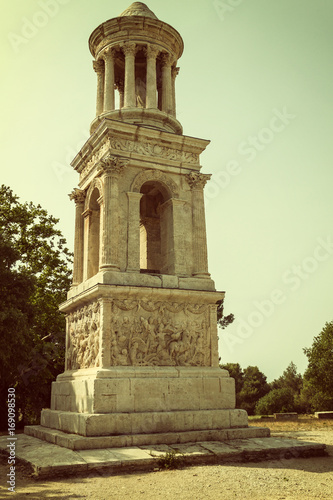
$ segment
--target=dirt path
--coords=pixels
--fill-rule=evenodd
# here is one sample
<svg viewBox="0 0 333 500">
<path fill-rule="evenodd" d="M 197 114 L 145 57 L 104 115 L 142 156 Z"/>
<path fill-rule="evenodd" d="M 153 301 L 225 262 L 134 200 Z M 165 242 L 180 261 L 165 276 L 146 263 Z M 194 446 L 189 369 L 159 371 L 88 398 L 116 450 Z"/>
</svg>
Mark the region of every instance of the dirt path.
<svg viewBox="0 0 333 500">
<path fill-rule="evenodd" d="M 2 464 L 0 478 L 0 498 L 28 498 L 32 500 L 47 499 L 134 500 L 138 499 L 149 500 L 157 499 L 198 500 L 206 499 L 275 500 L 294 500 L 333 499 L 333 422 L 319 425 L 296 425 L 292 423 L 283 422 L 279 435 L 298 437 L 303 440 L 321 442 L 326 444 L 330 456 L 317 458 L 282 460 L 256 463 L 202 466 L 191 467 L 179 470 L 169 470 L 140 474 L 113 476 L 92 474 L 88 477 L 36 482 L 30 478 L 27 470 L 21 466 L 17 472 L 17 485 L 15 495 L 6 491 L 6 475 L 8 468 L 6 464 Z M 273 433 L 277 429 L 270 423 Z"/>
</svg>

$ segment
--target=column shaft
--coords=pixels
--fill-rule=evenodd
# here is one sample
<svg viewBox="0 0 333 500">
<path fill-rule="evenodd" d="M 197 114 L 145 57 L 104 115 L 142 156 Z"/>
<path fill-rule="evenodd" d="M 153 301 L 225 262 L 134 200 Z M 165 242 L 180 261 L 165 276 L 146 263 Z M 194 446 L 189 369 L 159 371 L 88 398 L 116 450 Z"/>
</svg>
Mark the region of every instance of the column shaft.
<svg viewBox="0 0 333 500">
<path fill-rule="evenodd" d="M 159 52 L 158 48 L 154 47 L 148 46 L 146 52 L 147 61 L 146 76 L 146 108 L 157 108 L 157 85 L 156 64 L 156 58 Z"/>
<path fill-rule="evenodd" d="M 186 202 L 182 200 L 171 198 L 160 207 L 161 215 L 161 227 L 162 253 L 163 269 L 167 269 L 168 273 L 173 275 L 184 276 L 188 274 L 188 255 L 186 243 L 186 236 L 183 228 L 188 226 L 185 216 L 185 209 Z"/>
<path fill-rule="evenodd" d="M 114 49 L 108 48 L 105 52 L 104 58 L 105 64 L 105 71 L 104 94 L 104 113 L 109 111 L 114 110 L 115 106 L 114 91 L 115 80 L 114 65 Z"/>
<path fill-rule="evenodd" d="M 126 43 L 123 45 L 123 49 L 125 56 L 125 70 L 124 107 L 136 107 L 135 84 L 135 63 L 136 43 Z"/>
<path fill-rule="evenodd" d="M 172 84 L 171 67 L 171 63 L 172 63 L 170 54 L 163 54 L 162 79 L 162 111 L 168 114 L 172 114 Z"/>
<path fill-rule="evenodd" d="M 119 232 L 118 194 L 118 180 L 116 176 L 111 174 L 109 172 L 103 175 L 104 186 L 103 207 L 103 225 L 102 248 L 101 270 L 106 268 L 110 269 L 119 270 L 119 258 L 118 254 Z"/>
<path fill-rule="evenodd" d="M 82 190 L 75 188 L 71 194 L 69 195 L 70 199 L 75 201 L 75 227 L 74 250 L 73 275 L 72 285 L 75 286 L 82 282 L 83 278 L 83 260 L 84 238 L 84 222 L 82 214 L 84 210 L 85 192 Z"/>
<path fill-rule="evenodd" d="M 104 101 L 104 65 L 103 61 L 99 60 L 97 61 L 93 61 L 93 67 L 97 74 L 97 90 L 96 111 L 96 116 L 98 116 L 103 113 Z"/>
<path fill-rule="evenodd" d="M 127 192 L 128 200 L 128 234 L 127 257 L 127 271 L 138 272 L 140 271 L 140 201 L 143 194 L 135 192 Z"/>
<path fill-rule="evenodd" d="M 84 210 L 84 202 L 80 203 L 76 203 L 75 229 L 74 251 L 73 274 L 73 285 L 76 285 L 82 282 L 83 278 L 83 243 L 84 223 L 83 219 L 82 214 Z"/>
<path fill-rule="evenodd" d="M 84 280 L 88 279 L 89 275 L 89 257 L 90 235 L 90 230 L 89 232 L 90 227 L 92 211 L 90 210 L 85 210 L 82 215 L 82 216 L 84 220 L 84 249 L 83 270 L 83 280 Z"/>
<path fill-rule="evenodd" d="M 176 76 L 177 76 L 179 72 L 179 68 L 177 67 L 173 67 L 172 70 L 172 114 L 175 118 L 176 116 L 176 97 L 175 84 Z"/>
<path fill-rule="evenodd" d="M 210 276 L 208 272 L 207 244 L 204 202 L 204 196 L 202 188 L 194 188 L 192 191 L 192 212 L 193 234 L 193 275 L 199 277 L 206 277 Z"/>
</svg>

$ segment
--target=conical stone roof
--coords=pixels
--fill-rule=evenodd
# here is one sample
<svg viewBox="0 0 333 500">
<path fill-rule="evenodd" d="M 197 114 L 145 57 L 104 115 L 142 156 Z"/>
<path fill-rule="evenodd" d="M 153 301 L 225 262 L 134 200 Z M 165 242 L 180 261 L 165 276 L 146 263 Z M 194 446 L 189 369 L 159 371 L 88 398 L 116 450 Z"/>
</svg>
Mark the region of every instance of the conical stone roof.
<svg viewBox="0 0 333 500">
<path fill-rule="evenodd" d="M 122 13 L 121 13 L 119 17 L 132 16 L 137 16 L 148 17 L 154 19 L 158 19 L 156 15 L 147 7 L 147 5 L 141 2 L 134 2 Z"/>
</svg>

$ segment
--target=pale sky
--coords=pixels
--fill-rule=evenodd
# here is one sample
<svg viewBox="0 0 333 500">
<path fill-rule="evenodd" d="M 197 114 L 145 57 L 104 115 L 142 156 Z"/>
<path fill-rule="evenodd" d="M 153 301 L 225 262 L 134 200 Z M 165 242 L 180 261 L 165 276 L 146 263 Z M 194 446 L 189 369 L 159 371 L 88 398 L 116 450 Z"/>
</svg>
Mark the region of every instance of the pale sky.
<svg viewBox="0 0 333 500">
<path fill-rule="evenodd" d="M 302 348 L 310 346 L 326 322 L 333 319 L 332 294 L 333 262 L 333 170 L 332 165 L 333 89 L 333 2 L 329 0 L 227 0 L 216 2 L 204 0 L 180 1 L 152 0 L 146 3 L 159 19 L 172 25 L 184 38 L 185 52 L 178 62 L 180 71 L 177 81 L 177 115 L 186 135 L 212 140 L 201 160 L 202 172 L 214 174 L 206 189 L 206 214 L 208 239 L 209 269 L 217 289 L 226 291 L 225 313 L 233 312 L 238 321 L 219 334 L 219 346 L 222 362 L 239 362 L 241 366 L 256 365 L 265 373 L 269 381 L 279 377 L 292 360 L 302 374 L 308 364 Z M 67 196 L 77 184 L 78 177 L 69 164 L 88 137 L 89 126 L 95 115 L 96 81 L 88 48 L 88 38 L 97 25 L 124 12 L 131 2 L 123 0 L 2 0 L 0 25 L 2 70 L 1 93 L 2 183 L 9 185 L 22 200 L 41 204 L 51 214 L 61 219 L 59 225 L 72 250 L 74 234 L 74 205 Z"/>
</svg>

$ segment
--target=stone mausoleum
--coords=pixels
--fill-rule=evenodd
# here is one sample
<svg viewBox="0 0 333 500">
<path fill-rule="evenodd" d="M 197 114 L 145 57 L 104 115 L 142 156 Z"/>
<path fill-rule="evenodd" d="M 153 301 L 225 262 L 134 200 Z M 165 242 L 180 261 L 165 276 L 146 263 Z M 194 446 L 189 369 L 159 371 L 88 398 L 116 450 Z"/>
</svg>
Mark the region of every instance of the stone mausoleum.
<svg viewBox="0 0 333 500">
<path fill-rule="evenodd" d="M 268 429 L 249 428 L 246 411 L 235 409 L 235 385 L 228 372 L 219 368 L 217 326 L 217 305 L 224 297 L 224 292 L 217 292 L 208 270 L 203 188 L 211 175 L 201 173 L 200 156 L 210 141 L 184 135 L 182 126 L 176 117 L 176 99 L 175 84 L 179 70 L 177 63 L 183 52 L 183 39 L 174 28 L 162 21 L 143 3 L 135 2 L 119 16 L 106 21 L 95 29 L 88 40 L 97 77 L 97 101 L 96 116 L 91 125 L 91 136 L 71 163 L 79 175 L 79 185 L 70 196 L 76 208 L 73 282 L 66 302 L 60 306 L 66 317 L 66 369 L 52 385 L 51 409 L 42 410 L 41 425 L 25 428 L 28 434 L 73 449 L 102 448 L 149 444 L 220 440 L 268 435 Z"/>
</svg>

